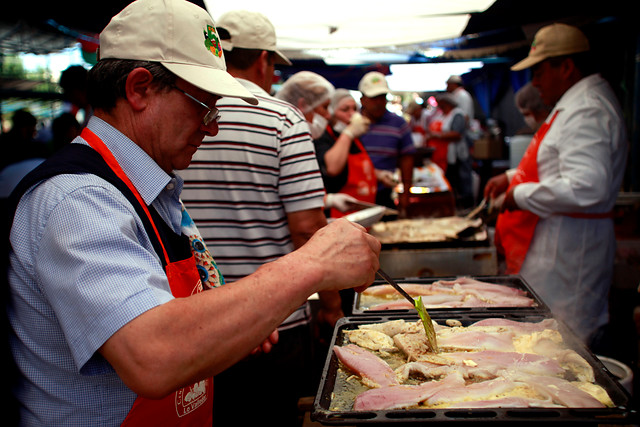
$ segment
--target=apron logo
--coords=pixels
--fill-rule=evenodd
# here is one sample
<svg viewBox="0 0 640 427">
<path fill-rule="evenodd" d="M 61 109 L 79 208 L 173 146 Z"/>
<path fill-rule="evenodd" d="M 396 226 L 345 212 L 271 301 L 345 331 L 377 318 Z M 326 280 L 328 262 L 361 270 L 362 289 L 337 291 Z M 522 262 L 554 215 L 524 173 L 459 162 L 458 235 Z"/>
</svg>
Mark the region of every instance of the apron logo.
<svg viewBox="0 0 640 427">
<path fill-rule="evenodd" d="M 175 402 L 176 406 L 176 412 L 179 417 L 182 417 L 194 411 L 201 406 L 207 401 L 207 382 L 210 380 L 204 380 L 184 388 L 176 392 L 176 398 Z"/>
<path fill-rule="evenodd" d="M 219 39 L 214 26 L 208 25 L 207 26 L 206 30 L 203 31 L 204 35 L 204 44 L 207 49 L 217 57 L 222 57 L 222 50 Z"/>
</svg>

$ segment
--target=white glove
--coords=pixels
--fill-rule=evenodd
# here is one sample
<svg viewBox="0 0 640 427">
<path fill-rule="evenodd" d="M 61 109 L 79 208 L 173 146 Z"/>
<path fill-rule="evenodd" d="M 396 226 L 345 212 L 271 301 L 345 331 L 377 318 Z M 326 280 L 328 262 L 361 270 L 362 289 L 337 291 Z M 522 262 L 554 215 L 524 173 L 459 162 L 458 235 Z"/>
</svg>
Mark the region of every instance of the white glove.
<svg viewBox="0 0 640 427">
<path fill-rule="evenodd" d="M 378 181 L 379 181 L 385 186 L 390 188 L 395 186 L 398 183 L 393 174 L 391 171 L 385 170 L 375 169 L 375 174 Z"/>
<path fill-rule="evenodd" d="M 368 131 L 370 123 L 370 119 L 363 116 L 357 112 L 352 115 L 349 125 L 342 131 L 353 138 L 357 138 Z"/>
<path fill-rule="evenodd" d="M 351 196 L 347 194 L 343 193 L 330 193 L 326 195 L 325 204 L 325 208 L 335 208 L 341 212 L 345 212 L 351 209 L 351 203 L 356 203 L 359 201 Z"/>
</svg>

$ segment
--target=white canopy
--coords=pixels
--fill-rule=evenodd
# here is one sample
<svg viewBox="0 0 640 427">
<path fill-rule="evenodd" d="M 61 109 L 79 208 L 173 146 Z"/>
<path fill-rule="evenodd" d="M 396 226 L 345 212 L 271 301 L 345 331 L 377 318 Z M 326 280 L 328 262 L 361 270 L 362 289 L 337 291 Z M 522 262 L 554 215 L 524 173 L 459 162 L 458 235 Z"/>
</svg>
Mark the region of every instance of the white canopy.
<svg viewBox="0 0 640 427">
<path fill-rule="evenodd" d="M 455 38 L 460 36 L 473 12 L 482 12 L 493 4 L 495 0 L 374 0 L 370 1 L 326 0 L 314 3 L 297 0 L 268 1 L 260 0 L 235 0 L 223 3 L 215 0 L 203 0 L 214 21 L 228 10 L 250 10 L 262 13 L 272 22 L 276 30 L 278 48 L 291 58 L 320 57 L 324 59 L 337 55 L 340 50 L 351 49 L 351 59 L 356 62 L 358 54 L 366 54 L 368 50 L 379 51 L 395 47 Z"/>
</svg>

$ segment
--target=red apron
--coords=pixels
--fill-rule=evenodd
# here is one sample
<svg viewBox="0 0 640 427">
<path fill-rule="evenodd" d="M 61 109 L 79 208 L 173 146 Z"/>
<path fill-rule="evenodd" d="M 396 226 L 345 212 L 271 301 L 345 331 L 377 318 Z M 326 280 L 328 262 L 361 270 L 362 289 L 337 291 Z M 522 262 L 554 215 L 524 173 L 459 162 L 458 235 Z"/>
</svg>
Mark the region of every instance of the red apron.
<svg viewBox="0 0 640 427">
<path fill-rule="evenodd" d="M 213 378 L 209 378 L 181 389 L 160 400 L 154 400 L 138 397 L 134 403 L 122 425 L 127 426 L 157 425 L 170 426 L 212 426 Z M 82 132 L 82 138 L 88 142 L 90 146 L 98 152 L 114 172 L 131 190 L 147 214 L 162 246 L 166 263 L 166 273 L 173 297 L 185 297 L 202 291 L 203 289 L 194 256 L 177 262 L 169 262 L 168 256 L 154 222 L 145 203 L 112 154 L 100 139 L 86 127 Z"/>
<path fill-rule="evenodd" d="M 347 159 L 348 173 L 347 182 L 338 192 L 347 194 L 361 201 L 371 203 L 375 203 L 377 188 L 377 181 L 373 164 L 365 149 L 359 139 L 355 138 L 353 142 L 359 149 L 361 153 L 349 154 Z M 354 211 L 344 213 L 332 207 L 329 214 L 333 218 L 338 218 Z M 337 137 L 329 125 L 327 129 L 328 132 L 336 141 Z"/>
<path fill-rule="evenodd" d="M 430 147 L 434 149 L 433 153 L 431 155 L 431 160 L 442 169 L 442 171 L 446 173 L 448 161 L 447 162 L 447 157 L 449 141 L 432 138 L 428 140 L 427 147 Z M 441 120 L 437 120 L 429 123 L 429 128 L 430 132 L 442 132 L 442 124 L 443 124 Z"/>
<path fill-rule="evenodd" d="M 495 230 L 495 239 L 497 250 L 505 256 L 507 274 L 515 274 L 519 272 L 533 237 L 539 217 L 531 212 L 524 210 L 516 210 L 501 212 L 497 219 Z M 543 124 L 535 134 L 523 156 L 508 187 L 507 192 L 520 183 L 531 182 L 539 182 L 538 172 L 537 155 L 540 144 L 556 117 L 559 111 L 556 112 L 550 121 Z"/>
</svg>

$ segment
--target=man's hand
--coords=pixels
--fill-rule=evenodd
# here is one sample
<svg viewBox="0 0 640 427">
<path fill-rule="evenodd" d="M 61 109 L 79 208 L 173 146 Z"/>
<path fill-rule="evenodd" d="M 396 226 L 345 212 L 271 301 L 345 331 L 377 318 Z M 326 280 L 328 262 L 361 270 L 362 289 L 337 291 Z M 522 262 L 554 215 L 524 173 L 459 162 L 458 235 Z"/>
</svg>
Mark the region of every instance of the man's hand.
<svg viewBox="0 0 640 427">
<path fill-rule="evenodd" d="M 279 334 L 277 328 L 267 337 L 260 346 L 251 351 L 250 355 L 252 356 L 264 353 L 269 353 L 272 349 L 274 345 L 278 342 L 279 338 Z"/>
<path fill-rule="evenodd" d="M 375 169 L 375 175 L 378 181 L 379 181 L 386 187 L 391 188 L 395 186 L 398 182 L 394 177 L 393 173 L 392 172 L 387 170 Z"/>
<path fill-rule="evenodd" d="M 506 191 L 508 187 L 509 183 L 507 175 L 503 173 L 489 179 L 484 189 L 484 196 L 488 201 L 498 196 Z"/>
<path fill-rule="evenodd" d="M 511 189 L 507 192 L 501 207 L 501 211 L 505 211 L 506 210 L 511 211 L 520 209 L 516 202 L 513 194 L 515 189 L 515 185 L 514 188 Z"/>
<path fill-rule="evenodd" d="M 316 284 L 316 292 L 354 288 L 358 292 L 362 291 L 374 281 L 376 272 L 379 268 L 379 257 L 381 246 L 380 242 L 374 237 L 367 233 L 365 228 L 343 218 L 339 218 L 317 231 L 305 245 L 291 254 L 296 256 L 296 264 L 305 266 L 304 271 L 310 275 L 311 282 Z"/>
</svg>

